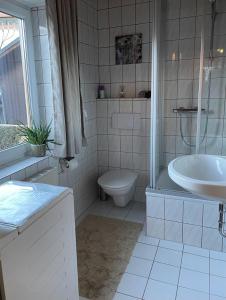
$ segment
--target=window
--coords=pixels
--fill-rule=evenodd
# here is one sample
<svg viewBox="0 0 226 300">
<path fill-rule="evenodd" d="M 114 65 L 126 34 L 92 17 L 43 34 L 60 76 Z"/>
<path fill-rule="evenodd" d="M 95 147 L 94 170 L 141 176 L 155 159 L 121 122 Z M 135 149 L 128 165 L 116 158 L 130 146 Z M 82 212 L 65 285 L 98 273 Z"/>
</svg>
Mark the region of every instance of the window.
<svg viewBox="0 0 226 300">
<path fill-rule="evenodd" d="M 23 140 L 18 133 L 18 124 L 22 123 L 27 125 L 34 121 L 38 124 L 38 110 L 36 106 L 36 97 L 37 93 L 36 86 L 36 80 L 34 66 L 32 29 L 30 18 L 30 11 L 15 5 L 8 3 L 8 1 L 1 1 L 0 6 L 0 164 L 16 159 L 18 155 L 13 155 L 13 157 L 7 159 L 8 161 L 2 161 L 2 157 L 6 157 L 5 153 L 6 149 L 12 156 L 12 149 L 17 147 L 17 152 L 13 153 L 24 153 L 18 150 L 18 144 L 26 150 L 23 144 Z"/>
<path fill-rule="evenodd" d="M 26 81 L 24 77 L 24 69 L 22 56 L 24 55 L 21 45 L 21 20 L 15 17 L 6 14 L 0 11 L 0 151 L 24 142 L 18 133 L 17 126 L 19 123 L 28 124 L 28 108 L 26 104 L 28 101 L 26 91 Z"/>
</svg>

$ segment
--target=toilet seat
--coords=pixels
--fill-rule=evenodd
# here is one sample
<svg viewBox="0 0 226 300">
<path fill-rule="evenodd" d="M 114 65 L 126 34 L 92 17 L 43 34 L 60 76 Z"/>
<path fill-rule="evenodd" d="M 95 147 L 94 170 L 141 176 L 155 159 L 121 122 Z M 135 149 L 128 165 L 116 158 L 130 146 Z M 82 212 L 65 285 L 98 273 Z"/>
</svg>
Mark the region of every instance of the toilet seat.
<svg viewBox="0 0 226 300">
<path fill-rule="evenodd" d="M 119 207 L 125 207 L 128 203 L 131 199 L 132 201 L 135 191 L 135 183 L 137 178 L 137 174 L 129 171 L 123 170 L 118 170 L 116 171 L 109 171 L 104 174 L 98 179 L 98 183 L 104 192 L 113 198 L 114 204 Z"/>
<path fill-rule="evenodd" d="M 100 186 L 112 189 L 118 189 L 123 190 L 133 185 L 137 178 L 137 174 L 134 173 L 126 170 L 118 170 L 116 171 L 111 171 L 107 172 L 101 176 L 98 180 L 98 183 Z"/>
</svg>

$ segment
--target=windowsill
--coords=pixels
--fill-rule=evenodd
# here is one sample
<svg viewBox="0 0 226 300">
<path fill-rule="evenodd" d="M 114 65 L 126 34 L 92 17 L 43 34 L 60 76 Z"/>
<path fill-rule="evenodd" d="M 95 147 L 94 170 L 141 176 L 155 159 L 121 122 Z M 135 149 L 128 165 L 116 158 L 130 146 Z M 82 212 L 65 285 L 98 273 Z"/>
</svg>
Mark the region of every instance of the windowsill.
<svg viewBox="0 0 226 300">
<path fill-rule="evenodd" d="M 49 156 L 44 156 L 46 157 L 25 157 L 23 158 L 7 164 L 5 165 L 0 166 L 0 180 L 7 178 L 8 180 L 13 179 L 10 177 L 14 174 L 27 169 L 35 165 L 37 166 L 40 162 L 42 162 L 46 160 L 49 160 Z M 38 171 L 38 166 L 37 168 L 37 173 Z M 26 176 L 24 177 L 30 177 L 28 176 L 24 175 Z"/>
</svg>

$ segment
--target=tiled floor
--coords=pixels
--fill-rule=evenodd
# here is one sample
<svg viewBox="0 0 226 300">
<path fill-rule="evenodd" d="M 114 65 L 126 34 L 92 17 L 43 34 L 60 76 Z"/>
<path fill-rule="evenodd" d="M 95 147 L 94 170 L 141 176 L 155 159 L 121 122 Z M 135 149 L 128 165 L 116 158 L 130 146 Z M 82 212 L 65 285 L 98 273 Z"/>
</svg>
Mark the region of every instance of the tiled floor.
<svg viewBox="0 0 226 300">
<path fill-rule="evenodd" d="M 168 241 L 160 240 L 148 237 L 142 232 L 133 251 L 130 261 L 118 287 L 117 292 L 113 300 L 188 300 L 226 300 L 226 253 L 222 253 L 193 247 Z M 144 222 L 145 218 L 145 208 L 144 204 L 135 202 L 131 203 L 128 208 L 116 208 L 110 200 L 106 202 L 97 202 L 90 208 L 89 213 L 92 213 L 104 216 L 118 218 L 138 222 Z"/>
<path fill-rule="evenodd" d="M 135 247 L 126 271 L 122 278 L 117 290 L 114 300 L 138 299 L 151 300 L 226 300 L 226 254 L 193 247 L 157 239 L 146 237 L 144 232 L 142 232 Z"/>
<path fill-rule="evenodd" d="M 145 219 L 145 203 L 137 202 L 131 202 L 124 208 L 116 207 L 111 199 L 106 201 L 96 201 L 89 209 L 87 213 L 90 213 L 103 216 L 108 217 L 116 218 L 135 222 L 144 223 Z"/>
</svg>

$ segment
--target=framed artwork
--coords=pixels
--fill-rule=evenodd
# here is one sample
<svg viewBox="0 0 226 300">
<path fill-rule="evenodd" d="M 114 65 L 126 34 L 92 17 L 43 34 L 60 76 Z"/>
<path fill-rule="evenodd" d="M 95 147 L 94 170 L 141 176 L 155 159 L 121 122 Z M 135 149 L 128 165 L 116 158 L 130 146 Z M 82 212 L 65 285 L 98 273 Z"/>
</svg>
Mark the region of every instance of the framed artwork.
<svg viewBox="0 0 226 300">
<path fill-rule="evenodd" d="M 142 33 L 138 33 L 140 34 L 133 34 L 121 36 L 117 36 L 115 39 L 115 53 L 116 65 L 125 64 L 134 64 L 141 63 L 142 61 Z"/>
</svg>

